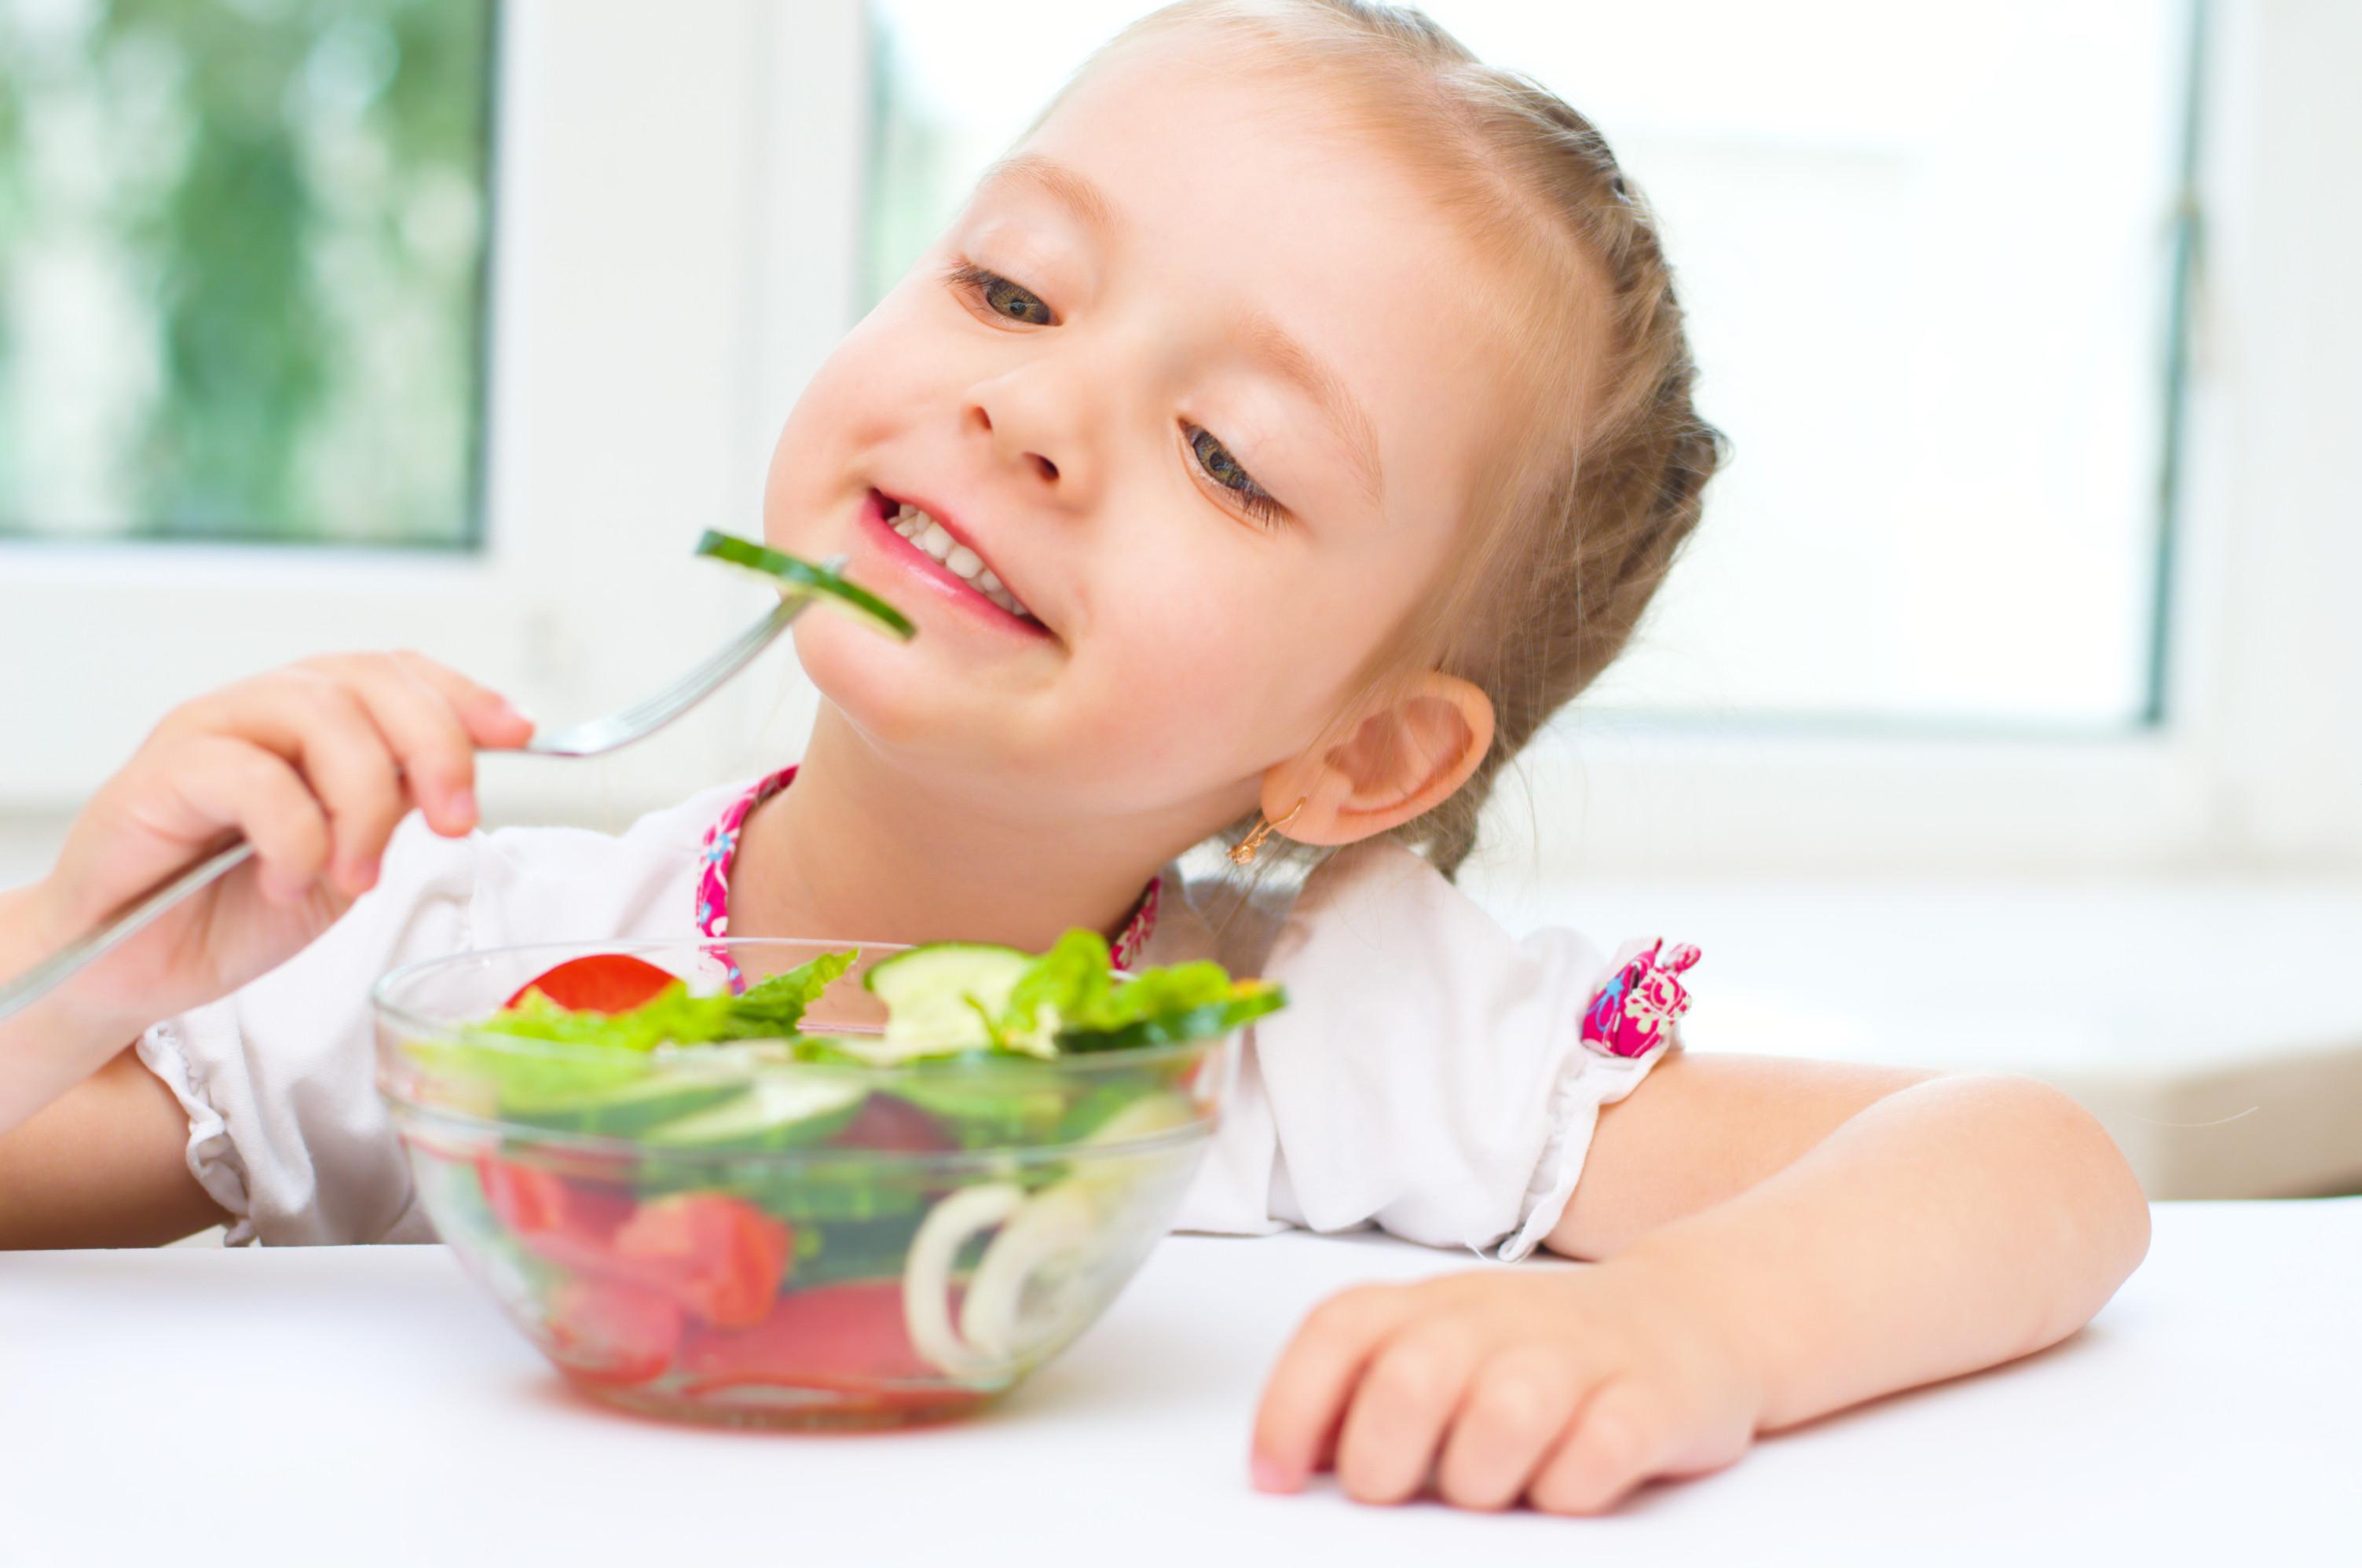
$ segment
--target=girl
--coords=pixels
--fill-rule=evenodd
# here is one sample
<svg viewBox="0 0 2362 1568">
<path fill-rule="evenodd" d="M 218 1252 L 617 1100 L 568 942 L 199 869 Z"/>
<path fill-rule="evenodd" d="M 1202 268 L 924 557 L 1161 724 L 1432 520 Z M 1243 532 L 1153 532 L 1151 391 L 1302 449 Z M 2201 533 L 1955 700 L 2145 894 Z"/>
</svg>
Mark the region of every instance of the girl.
<svg viewBox="0 0 2362 1568">
<path fill-rule="evenodd" d="M 797 624 L 800 659 L 826 699 L 798 770 L 705 793 L 613 839 L 559 829 L 473 834 L 472 754 L 522 742 L 531 726 L 492 694 L 414 655 L 324 659 L 235 687 L 177 711 L 83 812 L 52 874 L 0 910 L 0 972 L 17 971 L 235 827 L 260 858 L 0 1034 L 1 1125 L 97 1068 L 0 1143 L 0 1232 L 22 1242 L 162 1240 L 226 1217 L 236 1240 L 348 1242 L 425 1236 L 370 1078 L 365 988 L 391 964 L 523 940 L 731 932 L 1044 944 L 1080 922 L 1153 963 L 1205 954 L 1286 982 L 1296 1005 L 1259 1028 L 1185 1226 L 1237 1232 L 1378 1225 L 1419 1242 L 1609 1261 L 1582 1272 L 1493 1270 L 1341 1296 L 1313 1315 L 1272 1374 L 1253 1431 L 1253 1479 L 1285 1491 L 1330 1466 L 1354 1497 L 1596 1512 L 1648 1479 L 1717 1468 L 1764 1433 L 1880 1394 L 2026 1354 L 2086 1322 L 2143 1255 L 2147 1211 L 2117 1151 L 2076 1106 L 2035 1084 L 1679 1053 L 1673 1036 L 1695 950 L 1654 944 L 1608 958 L 1566 931 L 1513 942 L 1451 884 L 1497 769 L 1617 653 L 1695 518 L 1718 442 L 1694 413 L 1680 314 L 1646 209 L 1589 125 L 1532 83 L 1484 67 L 1418 13 L 1349 0 L 1188 0 L 1140 22 L 1094 59 L 980 187 L 937 249 L 849 336 L 781 434 L 765 502 L 769 541 L 806 558 L 851 551 L 851 574 L 913 612 L 922 635 L 905 648 L 825 613 Z M 1226 883 L 1207 846 L 1235 843 L 1259 874 Z"/>
</svg>

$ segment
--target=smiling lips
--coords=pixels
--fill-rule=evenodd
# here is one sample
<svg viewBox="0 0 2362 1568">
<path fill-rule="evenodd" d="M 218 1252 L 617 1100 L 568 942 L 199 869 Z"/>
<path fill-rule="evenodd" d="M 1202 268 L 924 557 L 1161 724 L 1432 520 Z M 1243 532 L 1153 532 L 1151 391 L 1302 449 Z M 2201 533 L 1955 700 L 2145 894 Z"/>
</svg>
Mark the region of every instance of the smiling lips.
<svg viewBox="0 0 2362 1568">
<path fill-rule="evenodd" d="M 888 525 L 991 603 L 1031 626 L 1041 627 L 1043 624 L 1030 613 L 971 547 L 956 538 L 944 525 L 922 508 L 879 492 L 878 499 L 881 513 Z"/>
</svg>

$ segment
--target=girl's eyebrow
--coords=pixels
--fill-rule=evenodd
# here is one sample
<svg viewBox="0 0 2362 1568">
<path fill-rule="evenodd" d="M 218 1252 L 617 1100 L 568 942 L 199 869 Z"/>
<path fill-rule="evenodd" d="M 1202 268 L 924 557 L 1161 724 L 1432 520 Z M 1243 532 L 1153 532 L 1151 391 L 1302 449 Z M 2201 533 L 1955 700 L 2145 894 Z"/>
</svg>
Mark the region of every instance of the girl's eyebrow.
<svg viewBox="0 0 2362 1568">
<path fill-rule="evenodd" d="M 1240 337 L 1250 352 L 1302 390 L 1329 422 L 1351 460 L 1357 480 L 1374 505 L 1383 504 L 1384 484 L 1374 424 L 1341 378 L 1267 315 L 1254 311 L 1243 322 Z M 1038 153 L 1021 152 L 1004 157 L 990 167 L 977 183 L 979 193 L 1003 183 L 1034 186 L 1072 209 L 1098 236 L 1105 238 L 1120 226 L 1117 210 L 1098 186 L 1081 172 Z"/>
<path fill-rule="evenodd" d="M 1094 182 L 1082 174 L 1039 153 L 1012 153 L 991 165 L 977 183 L 978 192 L 1004 183 L 1032 184 L 1069 206 L 1091 227 L 1104 236 L 1119 226 L 1114 206 Z"/>
<path fill-rule="evenodd" d="M 1271 317 L 1258 311 L 1247 315 L 1241 336 L 1251 352 L 1300 388 L 1328 420 L 1352 461 L 1356 479 L 1374 505 L 1383 505 L 1384 485 L 1374 424 L 1342 380 Z"/>
</svg>

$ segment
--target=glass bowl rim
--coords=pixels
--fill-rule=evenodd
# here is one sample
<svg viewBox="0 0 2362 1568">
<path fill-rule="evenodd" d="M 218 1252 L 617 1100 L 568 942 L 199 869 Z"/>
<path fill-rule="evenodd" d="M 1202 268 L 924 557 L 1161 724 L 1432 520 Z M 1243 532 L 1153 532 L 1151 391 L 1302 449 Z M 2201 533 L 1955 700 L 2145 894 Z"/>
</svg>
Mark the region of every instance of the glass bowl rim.
<svg viewBox="0 0 2362 1568">
<path fill-rule="evenodd" d="M 557 1061 L 612 1060 L 609 1048 L 534 1039 L 426 1019 L 390 999 L 393 988 L 427 971 L 471 961 L 497 959 L 537 953 L 581 957 L 605 954 L 637 955 L 648 952 L 741 947 L 903 952 L 918 944 L 805 938 L 723 936 L 596 939 L 518 944 L 450 953 L 403 964 L 374 981 L 368 995 L 373 1015 L 417 1038 L 453 1040 L 516 1056 Z M 1119 1072 L 1183 1062 L 1220 1050 L 1242 1032 L 1235 1027 L 1223 1034 L 1158 1045 L 1043 1057 L 965 1055 L 888 1065 L 740 1060 L 735 1064 L 749 1077 L 789 1070 L 887 1087 L 917 1079 L 967 1077 L 984 1073 L 1047 1072 L 1060 1076 Z M 693 1064 L 715 1046 L 695 1046 L 646 1053 L 654 1072 Z M 760 1046 L 762 1039 L 722 1043 L 728 1046 Z M 1131 978 L 1130 971 L 1118 967 L 1109 972 L 1119 979 Z"/>
</svg>

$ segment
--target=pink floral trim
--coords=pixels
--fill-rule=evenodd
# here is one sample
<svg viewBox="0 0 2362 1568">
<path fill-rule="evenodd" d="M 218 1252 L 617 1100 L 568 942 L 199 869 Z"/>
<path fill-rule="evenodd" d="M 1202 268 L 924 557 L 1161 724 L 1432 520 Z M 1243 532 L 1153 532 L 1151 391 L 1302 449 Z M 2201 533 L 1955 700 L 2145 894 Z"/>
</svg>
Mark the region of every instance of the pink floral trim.
<svg viewBox="0 0 2362 1568">
<path fill-rule="evenodd" d="M 1595 994 L 1584 1014 L 1582 1035 L 1584 1044 L 1605 1054 L 1624 1057 L 1639 1057 L 1658 1046 L 1691 1003 L 1690 995 L 1676 977 L 1701 958 L 1700 948 L 1684 943 L 1661 957 L 1664 944 L 1661 937 L 1634 957 Z"/>
<path fill-rule="evenodd" d="M 1129 969 L 1143 952 L 1157 922 L 1162 878 L 1150 880 L 1135 910 L 1110 946 L 1114 967 Z"/>
<path fill-rule="evenodd" d="M 744 823 L 752 811 L 792 783 L 798 768 L 791 765 L 764 778 L 732 802 L 704 834 L 696 895 L 696 922 L 699 933 L 710 939 L 723 939 L 728 933 L 729 885 Z M 1111 946 L 1112 960 L 1120 967 L 1129 966 L 1143 951 L 1156 926 L 1160 882 L 1153 878 Z M 743 978 L 735 964 L 729 965 L 734 986 Z"/>
<path fill-rule="evenodd" d="M 755 808 L 792 783 L 798 767 L 791 765 L 764 778 L 734 801 L 706 832 L 702 842 L 701 867 L 697 887 L 696 918 L 699 933 L 710 938 L 726 937 L 728 930 L 728 888 L 744 822 Z"/>
</svg>

